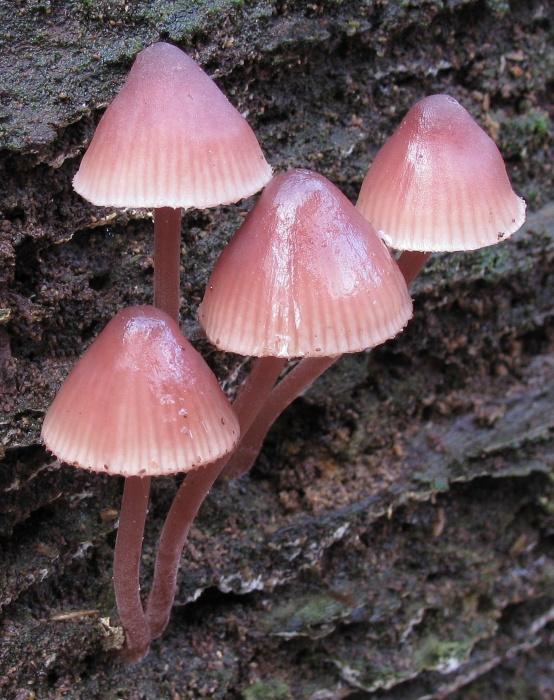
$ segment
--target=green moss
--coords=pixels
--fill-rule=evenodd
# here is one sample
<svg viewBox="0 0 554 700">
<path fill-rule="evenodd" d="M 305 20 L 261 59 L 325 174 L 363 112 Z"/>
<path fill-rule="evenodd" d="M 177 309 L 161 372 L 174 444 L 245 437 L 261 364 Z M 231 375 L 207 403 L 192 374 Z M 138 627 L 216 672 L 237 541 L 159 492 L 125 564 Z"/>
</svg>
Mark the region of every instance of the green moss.
<svg viewBox="0 0 554 700">
<path fill-rule="evenodd" d="M 509 14 L 510 10 L 509 4 L 508 0 L 486 0 L 486 4 L 490 11 L 496 14 L 503 16 Z"/>
<path fill-rule="evenodd" d="M 539 109 L 533 109 L 515 121 L 516 128 L 524 135 L 534 136 L 541 140 L 542 140 L 548 137 L 550 133 L 551 127 L 550 119 L 547 113 Z"/>
<path fill-rule="evenodd" d="M 552 123 L 547 112 L 538 108 L 531 108 L 513 119 L 504 121 L 501 126 L 499 146 L 504 153 L 518 154 L 522 157 L 526 157 L 529 153 L 541 148 L 553 136 Z"/>
<path fill-rule="evenodd" d="M 322 594 L 288 602 L 275 608 L 264 623 L 264 628 L 271 634 L 287 637 L 308 634 L 316 628 L 330 623 L 348 612 L 348 606 L 326 595 Z"/>
<path fill-rule="evenodd" d="M 542 507 L 549 516 L 554 516 L 554 499 L 550 499 L 546 494 L 545 496 L 541 497 L 539 502 Z M 550 477 L 554 480 L 554 474 Z"/>
<path fill-rule="evenodd" d="M 144 47 L 162 38 L 185 43 L 201 32 L 214 32 L 223 20 L 240 9 L 244 0 L 200 0 L 185 3 L 174 0 L 157 0 L 132 3 L 92 2 L 88 0 L 72 0 L 67 7 L 57 3 L 41 2 L 27 5 L 26 12 L 14 12 L 10 4 L 0 5 L 0 69 L 7 89 L 0 107 L 0 146 L 12 150 L 31 148 L 51 142 L 56 138 L 56 125 L 74 122 L 90 105 L 108 103 L 120 87 L 123 77 L 135 55 Z M 22 46 L 32 47 L 32 54 L 22 50 Z M 60 101 L 60 93 L 67 97 Z"/>
<path fill-rule="evenodd" d="M 260 681 L 246 689 L 243 693 L 244 700 L 286 700 L 292 697 L 290 688 L 288 684 L 278 679 L 272 679 L 265 681 Z"/>
<path fill-rule="evenodd" d="M 435 637 L 429 637 L 423 644 L 420 650 L 420 662 L 422 668 L 445 670 L 454 669 L 466 660 L 473 646 L 473 640 L 469 639 L 457 641 L 451 640 L 441 640 Z"/>
</svg>

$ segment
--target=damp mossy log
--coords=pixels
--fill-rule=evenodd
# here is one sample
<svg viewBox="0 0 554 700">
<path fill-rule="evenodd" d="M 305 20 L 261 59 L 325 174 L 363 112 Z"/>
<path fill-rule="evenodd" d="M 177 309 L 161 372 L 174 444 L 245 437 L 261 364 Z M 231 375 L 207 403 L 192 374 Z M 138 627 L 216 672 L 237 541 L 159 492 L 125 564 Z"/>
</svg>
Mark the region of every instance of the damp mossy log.
<svg viewBox="0 0 554 700">
<path fill-rule="evenodd" d="M 336 1 L 92 2 L 88 0 L 29 0 L 0 6 L 0 495 L 0 696 L 10 698 L 213 698 L 241 699 L 378 698 L 382 699 L 547 697 L 554 692 L 549 646 L 554 618 L 553 355 L 554 147 L 549 97 L 554 78 L 553 11 L 546 2 L 507 3 L 490 0 Z M 306 166 L 325 174 L 354 201 L 370 161 L 411 104 L 429 93 L 448 92 L 464 105 L 499 143 L 516 191 L 528 201 L 528 224 L 511 240 L 480 253 L 436 256 L 414 285 L 415 317 L 404 335 L 374 352 L 345 358 L 279 419 L 251 475 L 233 484 L 218 484 L 203 508 L 186 550 L 172 622 L 145 662 L 130 673 L 113 663 L 113 650 L 122 645 L 111 585 L 113 546 L 121 488 L 119 480 L 87 474 L 60 464 L 44 451 L 39 441 L 40 421 L 63 377 L 92 339 L 120 307 L 152 300 L 152 249 L 149 213 L 94 208 L 74 194 L 70 181 L 104 107 L 113 98 L 139 49 L 160 39 L 178 43 L 206 68 L 253 126 L 275 170 Z M 253 201 L 215 210 L 184 213 L 181 324 L 232 396 L 247 369 L 239 360 L 214 351 L 200 333 L 195 314 L 212 264 Z M 144 589 L 148 590 L 157 534 L 179 481 L 169 477 L 155 486 L 144 552 Z"/>
</svg>

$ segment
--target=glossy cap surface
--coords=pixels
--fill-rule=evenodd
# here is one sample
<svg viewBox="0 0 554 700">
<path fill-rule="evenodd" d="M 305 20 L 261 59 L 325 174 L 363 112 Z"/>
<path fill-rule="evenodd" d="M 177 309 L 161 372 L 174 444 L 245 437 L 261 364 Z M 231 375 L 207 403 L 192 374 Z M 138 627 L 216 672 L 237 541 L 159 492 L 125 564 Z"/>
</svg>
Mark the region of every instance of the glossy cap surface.
<svg viewBox="0 0 554 700">
<path fill-rule="evenodd" d="M 447 95 L 435 95 L 423 99 L 411 108 L 398 128 L 378 153 L 364 180 L 356 206 L 389 245 L 400 250 L 441 251 L 471 250 L 495 244 L 511 235 L 520 228 L 525 219 L 525 203 L 512 189 L 501 154 L 494 142 L 455 99 Z"/>
<path fill-rule="evenodd" d="M 199 314 L 200 320 L 209 338 L 218 348 L 245 355 L 285 357 L 331 356 L 375 346 L 398 333 L 412 316 L 412 306 L 405 282 L 389 252 L 372 228 L 343 194 L 324 177 L 307 170 L 293 170 L 274 178 L 264 190 L 255 206 L 221 255 L 213 270 Z"/>
<path fill-rule="evenodd" d="M 258 191 L 270 178 L 272 174 L 251 127 L 206 73 L 185 53 L 175 46 L 161 42 L 152 45 L 139 53 L 122 89 L 107 109 L 85 154 L 73 183 L 77 192 L 94 204 L 118 207 L 139 207 L 204 208 L 237 201 Z"/>
<path fill-rule="evenodd" d="M 142 306 L 124 309 L 111 320 L 67 377 L 45 417 L 42 433 L 44 444 L 62 461 L 90 470 L 128 476 L 149 476 L 187 471 L 216 459 L 232 449 L 238 439 L 239 426 L 231 405 L 221 390 L 215 377 L 199 354 L 184 337 L 177 325 L 167 314 L 153 307 Z"/>
</svg>

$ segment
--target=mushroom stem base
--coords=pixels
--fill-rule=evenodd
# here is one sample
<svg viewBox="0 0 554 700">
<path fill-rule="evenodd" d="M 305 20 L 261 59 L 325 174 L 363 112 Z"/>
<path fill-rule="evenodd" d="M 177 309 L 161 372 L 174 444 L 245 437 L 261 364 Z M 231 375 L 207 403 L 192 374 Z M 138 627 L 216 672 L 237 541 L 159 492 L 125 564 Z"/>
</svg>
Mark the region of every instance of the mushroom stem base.
<svg viewBox="0 0 554 700">
<path fill-rule="evenodd" d="M 149 628 L 140 597 L 140 566 L 144 529 L 147 512 L 151 478 L 134 476 L 125 478 L 125 483 L 114 556 L 114 584 L 117 607 L 126 637 L 125 645 L 121 653 L 122 660 L 129 665 L 140 661 L 148 652 L 151 640 Z"/>
</svg>

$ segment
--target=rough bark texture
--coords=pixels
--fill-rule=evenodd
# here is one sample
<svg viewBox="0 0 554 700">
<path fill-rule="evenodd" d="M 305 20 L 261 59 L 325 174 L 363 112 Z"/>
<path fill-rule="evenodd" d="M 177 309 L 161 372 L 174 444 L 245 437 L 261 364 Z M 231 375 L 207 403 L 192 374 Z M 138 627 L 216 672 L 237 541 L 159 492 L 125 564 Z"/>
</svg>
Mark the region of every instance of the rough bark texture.
<svg viewBox="0 0 554 700">
<path fill-rule="evenodd" d="M 551 113 L 553 92 L 552 5 L 544 0 L 410 0 L 296 2 L 174 1 L 16 0 L 0 5 L 0 450 L 0 696 L 9 699 L 91 698 L 176 700 L 187 698 L 297 699 L 554 698 L 551 644 L 554 631 L 553 339 L 552 332 L 554 201 Z M 39 444 L 40 421 L 63 377 L 97 332 L 120 306 L 152 299 L 152 221 L 143 213 L 95 209 L 72 192 L 71 179 L 104 105 L 114 96 L 137 51 L 159 38 L 175 42 L 193 54 L 248 117 L 276 171 L 299 165 L 319 170 L 354 199 L 371 159 L 410 105 L 428 93 L 449 92 L 467 107 L 503 149 L 515 189 L 529 201 L 529 222 L 517 237 L 483 253 L 434 257 L 415 286 L 416 316 L 402 337 L 373 353 L 346 358 L 290 409 L 274 429 L 253 473 L 237 483 L 218 485 L 203 508 L 183 560 L 177 604 L 169 628 L 142 665 L 129 670 L 114 663 L 113 649 L 121 645 L 110 578 L 121 483 L 116 479 L 83 473 L 54 461 Z M 195 314 L 211 264 L 251 202 L 185 214 L 183 228 L 182 327 L 212 364 L 230 395 L 244 375 L 245 362 L 213 351 L 199 333 Z M 145 544 L 143 588 L 148 589 L 156 538 L 179 479 L 160 479 L 155 488 Z"/>
</svg>

